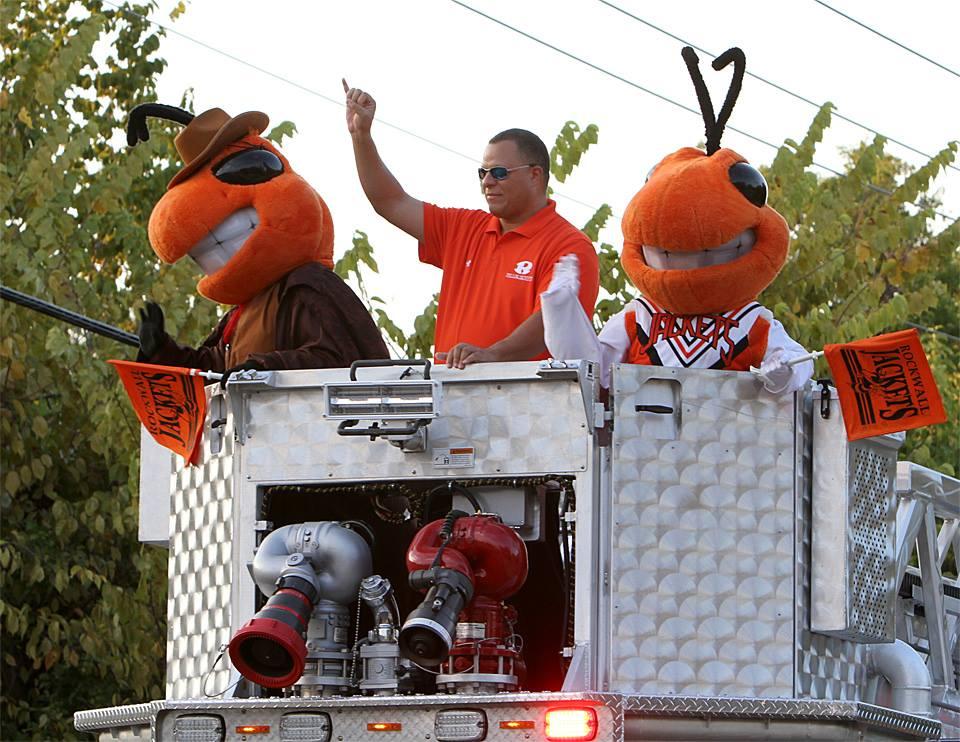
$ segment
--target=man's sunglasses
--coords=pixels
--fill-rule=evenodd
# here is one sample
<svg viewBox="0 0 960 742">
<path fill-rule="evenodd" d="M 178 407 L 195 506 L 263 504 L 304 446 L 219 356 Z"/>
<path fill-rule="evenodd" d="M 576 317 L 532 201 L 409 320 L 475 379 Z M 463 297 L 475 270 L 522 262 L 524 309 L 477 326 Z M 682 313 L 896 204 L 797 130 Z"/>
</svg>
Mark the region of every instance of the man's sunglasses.
<svg viewBox="0 0 960 742">
<path fill-rule="evenodd" d="M 534 164 L 527 164 L 510 168 L 498 166 L 488 169 L 482 168 L 478 168 L 479 179 L 482 181 L 488 173 L 497 181 L 501 181 L 507 178 L 510 172 L 520 169 L 537 166 Z"/>
</svg>

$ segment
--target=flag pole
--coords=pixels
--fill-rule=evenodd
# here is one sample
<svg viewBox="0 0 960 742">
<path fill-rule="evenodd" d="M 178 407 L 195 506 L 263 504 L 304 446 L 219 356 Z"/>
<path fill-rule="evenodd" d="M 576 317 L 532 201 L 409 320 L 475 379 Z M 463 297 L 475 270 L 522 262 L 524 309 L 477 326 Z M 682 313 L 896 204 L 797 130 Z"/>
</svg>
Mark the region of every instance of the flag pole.
<svg viewBox="0 0 960 742">
<path fill-rule="evenodd" d="M 822 356 L 824 351 L 812 351 L 810 353 L 793 358 L 787 361 L 786 365 L 791 367 L 807 361 L 814 360 Z"/>
<path fill-rule="evenodd" d="M 192 368 L 188 370 L 188 376 L 198 376 L 215 381 L 219 381 L 223 379 L 223 374 L 215 372 L 196 369 Z"/>
</svg>

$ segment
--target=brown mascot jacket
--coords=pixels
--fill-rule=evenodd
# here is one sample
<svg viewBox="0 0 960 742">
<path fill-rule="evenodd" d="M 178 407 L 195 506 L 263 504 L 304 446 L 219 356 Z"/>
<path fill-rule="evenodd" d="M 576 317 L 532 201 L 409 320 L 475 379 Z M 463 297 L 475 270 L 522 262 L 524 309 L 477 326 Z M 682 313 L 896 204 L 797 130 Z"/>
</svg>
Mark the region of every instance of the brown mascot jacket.
<svg viewBox="0 0 960 742">
<path fill-rule="evenodd" d="M 346 367 L 356 360 L 388 358 L 387 349 L 366 308 L 352 290 L 334 272 L 318 263 L 309 263 L 295 269 L 245 304 L 231 309 L 201 346 L 196 349 L 179 345 L 169 335 L 160 351 L 148 360 L 153 363 L 191 367 L 220 372 L 245 360 L 260 362 L 265 370 Z"/>
</svg>

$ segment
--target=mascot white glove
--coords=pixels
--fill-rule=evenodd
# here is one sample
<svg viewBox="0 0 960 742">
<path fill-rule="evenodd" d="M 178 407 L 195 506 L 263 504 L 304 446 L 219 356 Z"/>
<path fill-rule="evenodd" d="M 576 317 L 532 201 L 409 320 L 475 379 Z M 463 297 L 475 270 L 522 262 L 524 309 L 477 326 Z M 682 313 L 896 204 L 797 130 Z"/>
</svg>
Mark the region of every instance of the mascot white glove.
<svg viewBox="0 0 960 742">
<path fill-rule="evenodd" d="M 549 286 L 545 294 L 553 295 L 563 290 L 568 288 L 574 296 L 578 296 L 580 287 L 579 274 L 579 262 L 576 254 L 569 254 L 561 257 L 555 265 Z"/>
<path fill-rule="evenodd" d="M 788 364 L 785 352 L 778 348 L 771 353 L 761 364 L 759 368 L 751 366 L 750 370 L 758 380 L 760 380 L 767 391 L 775 394 L 783 392 L 790 384 L 793 376 L 793 368 Z"/>
</svg>

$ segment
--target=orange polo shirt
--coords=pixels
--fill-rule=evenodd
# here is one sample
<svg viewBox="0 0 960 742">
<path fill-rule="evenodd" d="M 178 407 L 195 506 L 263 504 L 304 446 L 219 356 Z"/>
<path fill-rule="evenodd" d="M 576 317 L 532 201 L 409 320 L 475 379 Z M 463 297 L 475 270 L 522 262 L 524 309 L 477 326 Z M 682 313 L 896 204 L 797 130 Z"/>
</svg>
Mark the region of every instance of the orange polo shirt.
<svg viewBox="0 0 960 742">
<path fill-rule="evenodd" d="M 578 255 L 580 270 L 580 303 L 591 318 L 599 288 L 598 257 L 591 242 L 584 234 L 557 213 L 555 202 L 551 201 L 519 227 L 503 235 L 498 218 L 485 211 L 441 208 L 429 203 L 424 203 L 424 236 L 419 245 L 420 260 L 443 269 L 435 336 L 435 353 L 446 351 L 460 341 L 485 348 L 509 335 L 540 306 L 539 294 L 548 288 L 556 262 L 563 256 L 572 253 Z"/>
</svg>

